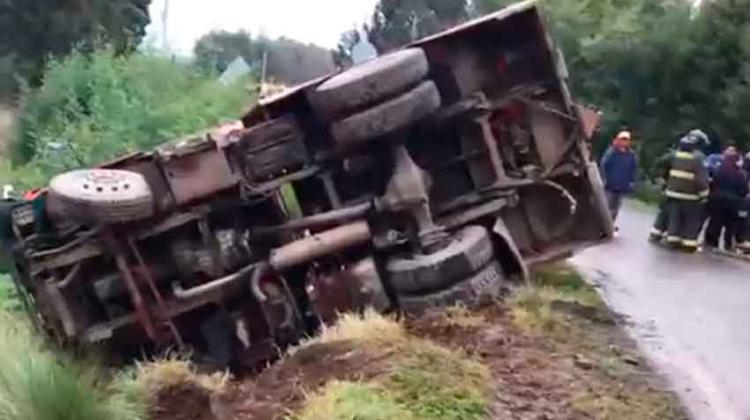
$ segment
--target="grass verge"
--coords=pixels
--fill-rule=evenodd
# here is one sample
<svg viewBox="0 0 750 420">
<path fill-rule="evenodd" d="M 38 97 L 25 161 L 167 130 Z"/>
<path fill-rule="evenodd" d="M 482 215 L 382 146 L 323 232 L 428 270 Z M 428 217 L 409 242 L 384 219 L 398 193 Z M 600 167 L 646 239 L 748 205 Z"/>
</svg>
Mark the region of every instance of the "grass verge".
<svg viewBox="0 0 750 420">
<path fill-rule="evenodd" d="M 170 358 L 138 366 L 127 381 L 118 381 L 136 395 L 131 400 L 147 401 L 148 418 L 154 420 L 247 418 L 301 420 L 381 420 L 390 419 L 421 420 L 471 420 L 505 418 L 564 418 L 608 420 L 645 420 L 686 419 L 677 400 L 652 373 L 631 342 L 624 335 L 594 289 L 567 265 L 553 265 L 536 272 L 534 284 L 514 290 L 507 300 L 474 310 L 460 307 L 438 309 L 418 318 L 399 321 L 371 312 L 360 315 L 344 315 L 336 325 L 324 329 L 321 334 L 288 352 L 282 359 L 255 376 L 229 382 L 225 376 L 206 377 L 181 358 Z"/>
<path fill-rule="evenodd" d="M 542 268 L 535 275 L 533 285 L 517 289 L 510 301 L 511 318 L 516 327 L 527 333 L 540 338 L 553 348 L 555 352 L 566 356 L 575 368 L 574 374 L 587 383 L 587 387 L 571 387 L 570 403 L 573 409 L 589 418 L 618 420 L 669 419 L 687 419 L 684 411 L 676 396 L 663 390 L 664 386 L 653 374 L 633 343 L 617 325 L 617 319 L 610 312 L 593 287 L 571 267 L 565 264 L 554 264 Z"/>
<path fill-rule="evenodd" d="M 111 382 L 102 379 L 105 375 L 97 368 L 95 363 L 81 363 L 62 354 L 51 351 L 30 326 L 13 315 L 3 312 L 0 315 L 0 417 L 4 420 L 139 420 L 145 418 L 138 402 L 131 399 Z"/>
<path fill-rule="evenodd" d="M 515 290 L 510 300 L 510 307 L 515 324 L 527 332 L 566 333 L 568 329 L 571 312 L 578 312 L 584 314 L 598 314 L 606 317 L 606 307 L 595 290 L 572 268 L 564 264 L 553 264 L 542 268 L 535 273 L 534 281 L 531 285 L 523 286 Z"/>
<path fill-rule="evenodd" d="M 5 274 L 0 274 L 0 311 L 13 312 L 21 310 L 21 302 L 18 297 L 16 289 L 9 275 Z"/>
<path fill-rule="evenodd" d="M 300 420 L 331 419 L 388 419 L 392 418 L 415 419 L 483 419 L 487 411 L 489 387 L 489 371 L 481 362 L 461 351 L 442 347 L 430 341 L 408 334 L 403 325 L 395 321 L 369 311 L 363 316 L 345 315 L 336 326 L 323 332 L 320 337 L 305 344 L 302 348 L 322 344 L 349 343 L 356 342 L 357 348 L 387 356 L 383 369 L 365 382 L 331 381 L 321 390 L 309 396 L 299 411 L 289 418 Z"/>
</svg>

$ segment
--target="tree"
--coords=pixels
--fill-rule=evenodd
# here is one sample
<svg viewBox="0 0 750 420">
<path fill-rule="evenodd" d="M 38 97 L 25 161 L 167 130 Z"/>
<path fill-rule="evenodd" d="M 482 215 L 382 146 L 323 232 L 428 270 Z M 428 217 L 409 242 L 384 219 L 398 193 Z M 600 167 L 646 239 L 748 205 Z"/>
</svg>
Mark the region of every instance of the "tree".
<svg viewBox="0 0 750 420">
<path fill-rule="evenodd" d="M 42 186 L 48 177 L 62 171 L 102 162 L 122 153 L 150 149 L 162 143 L 234 118 L 253 100 L 241 81 L 226 87 L 212 77 L 196 72 L 190 67 L 166 58 L 138 53 L 122 55 L 109 48 L 85 53 L 75 51 L 63 58 L 48 61 L 42 84 L 27 95 L 19 121 L 20 137 L 11 150 L 17 172 L 23 175 L 19 185 L 27 185 L 35 181 Z"/>
<path fill-rule="evenodd" d="M 305 44 L 282 37 L 274 40 L 269 39 L 263 36 L 253 38 L 250 33 L 244 31 L 236 32 L 212 32 L 200 38 L 194 49 L 197 64 L 204 69 L 221 72 L 234 60 L 238 57 L 242 57 L 251 67 L 257 70 L 261 68 L 264 54 L 267 58 L 267 76 L 272 79 L 285 84 L 296 84 L 327 73 L 334 70 L 333 56 L 331 51 L 309 44 Z"/>
<path fill-rule="evenodd" d="M 360 31 L 355 28 L 342 34 L 336 48 L 333 52 L 333 58 L 334 62 L 338 68 L 348 68 L 353 64 L 352 51 L 354 47 L 360 40 Z"/>
<path fill-rule="evenodd" d="M 464 21 L 468 16 L 468 0 L 381 0 L 376 6 L 370 22 L 367 27 L 369 39 L 381 53 L 404 45 L 416 39 L 435 33 Z"/>
<path fill-rule="evenodd" d="M 38 82 L 46 59 L 50 56 L 59 57 L 69 53 L 74 47 L 89 48 L 98 43 L 110 44 L 119 52 L 129 51 L 135 48 L 145 34 L 145 28 L 149 21 L 148 7 L 151 0 L 2 0 L 0 4 L 0 56 L 14 63 L 14 72 L 33 83 Z"/>
<path fill-rule="evenodd" d="M 231 62 L 238 57 L 242 57 L 249 64 L 259 63 L 262 58 L 263 51 L 263 45 L 253 40 L 250 33 L 242 30 L 238 32 L 217 31 L 211 32 L 201 37 L 197 42 L 194 48 L 194 52 L 196 64 L 202 68 L 223 72 Z"/>
</svg>

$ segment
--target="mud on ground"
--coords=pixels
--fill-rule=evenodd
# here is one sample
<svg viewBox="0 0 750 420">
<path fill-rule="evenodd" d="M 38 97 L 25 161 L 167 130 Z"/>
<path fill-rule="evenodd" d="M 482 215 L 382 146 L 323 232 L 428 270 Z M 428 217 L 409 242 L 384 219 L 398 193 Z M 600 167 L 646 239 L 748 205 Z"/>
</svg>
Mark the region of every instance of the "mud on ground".
<svg viewBox="0 0 750 420">
<path fill-rule="evenodd" d="M 459 308 L 431 313 L 417 319 L 403 320 L 407 333 L 475 357 L 489 369 L 490 379 L 486 419 L 678 419 L 687 418 L 676 398 L 653 373 L 618 325 L 617 321 L 589 290 L 584 291 L 586 298 L 544 285 L 516 290 L 506 301 L 471 311 Z M 366 383 L 392 368 L 391 361 L 399 350 L 388 346 L 364 345 L 355 341 L 313 343 L 302 348 L 254 378 L 234 382 L 223 395 L 195 401 L 203 401 L 203 410 L 192 405 L 168 404 L 169 395 L 158 397 L 159 404 L 177 411 L 152 419 L 282 419 L 300 411 L 309 395 L 331 381 L 340 380 Z M 183 394 L 174 393 L 174 397 L 184 402 Z M 181 407 L 190 412 L 180 412 Z"/>
</svg>

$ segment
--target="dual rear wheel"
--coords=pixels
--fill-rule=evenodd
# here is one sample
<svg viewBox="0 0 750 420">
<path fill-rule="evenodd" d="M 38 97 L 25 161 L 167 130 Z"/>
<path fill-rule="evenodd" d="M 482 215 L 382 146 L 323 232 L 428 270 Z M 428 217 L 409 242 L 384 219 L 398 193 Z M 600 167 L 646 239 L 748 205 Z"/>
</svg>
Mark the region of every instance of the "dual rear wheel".
<svg viewBox="0 0 750 420">
<path fill-rule="evenodd" d="M 443 248 L 431 254 L 414 254 L 393 257 L 386 264 L 386 271 L 402 312 L 419 315 L 432 308 L 463 304 L 469 306 L 476 306 L 499 297 L 502 289 L 504 278 L 501 266 L 495 259 L 493 247 L 488 231 L 483 226 L 468 226 L 456 232 L 449 243 Z"/>
</svg>

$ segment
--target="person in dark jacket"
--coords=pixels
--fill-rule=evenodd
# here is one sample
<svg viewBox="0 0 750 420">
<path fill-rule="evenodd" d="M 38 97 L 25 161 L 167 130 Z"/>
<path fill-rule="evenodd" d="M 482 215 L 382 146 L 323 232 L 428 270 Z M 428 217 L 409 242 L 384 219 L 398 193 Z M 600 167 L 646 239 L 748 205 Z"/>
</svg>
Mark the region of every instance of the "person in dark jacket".
<svg viewBox="0 0 750 420">
<path fill-rule="evenodd" d="M 676 249 L 681 249 L 688 252 L 695 252 L 698 248 L 698 237 L 702 228 L 703 222 L 704 203 L 709 195 L 709 180 L 707 168 L 703 165 L 705 157 L 699 150 L 701 146 L 709 143 L 708 137 L 703 131 L 695 129 L 691 131 L 681 139 L 676 150 L 672 154 L 666 177 L 664 196 L 666 200 L 661 207 L 650 235 L 650 240 L 658 242 L 665 238 L 668 245 Z"/>
<path fill-rule="evenodd" d="M 613 141 L 611 147 L 607 150 L 602 159 L 600 164 L 604 180 L 604 184 L 609 208 L 613 221 L 616 221 L 624 197 L 633 192 L 637 169 L 637 158 L 631 148 L 631 133 L 627 131 L 621 131 Z"/>
<path fill-rule="evenodd" d="M 710 219 L 706 232 L 705 239 L 705 247 L 718 248 L 719 240 L 723 232 L 723 241 L 724 249 L 728 251 L 734 250 L 737 233 L 739 226 L 739 213 L 742 208 L 743 201 L 748 194 L 748 181 L 740 166 L 741 162 L 738 153 L 725 155 L 722 163 L 711 182 L 711 191 L 708 202 L 708 212 Z"/>
</svg>

